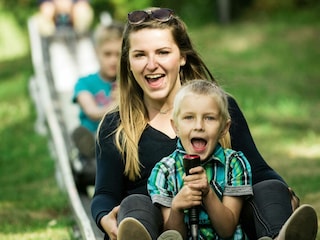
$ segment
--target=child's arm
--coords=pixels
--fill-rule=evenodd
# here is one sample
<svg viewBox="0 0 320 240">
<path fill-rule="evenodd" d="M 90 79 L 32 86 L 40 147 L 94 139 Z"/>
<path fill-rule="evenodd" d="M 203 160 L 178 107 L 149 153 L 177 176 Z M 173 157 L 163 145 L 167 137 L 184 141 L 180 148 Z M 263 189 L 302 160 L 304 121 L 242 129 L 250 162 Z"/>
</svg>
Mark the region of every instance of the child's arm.
<svg viewBox="0 0 320 240">
<path fill-rule="evenodd" d="M 87 116 L 89 118 L 94 121 L 96 121 L 100 120 L 103 116 L 106 110 L 105 108 L 100 108 L 102 107 L 98 106 L 95 100 L 93 95 L 88 91 L 81 91 L 77 97 L 77 101 L 84 112 Z"/>
<path fill-rule="evenodd" d="M 182 211 L 173 209 L 172 208 L 162 207 L 161 209 L 164 221 L 164 230 L 167 230 L 172 229 L 176 230 L 182 235 L 183 239 L 186 239 L 186 234 L 187 236 L 186 230 L 186 226 L 184 222 L 184 213 L 182 209 Z"/>
<path fill-rule="evenodd" d="M 223 196 L 222 203 L 213 190 L 210 190 L 207 195 L 203 199 L 203 203 L 206 210 L 210 218 L 212 226 L 213 226 L 219 235 L 223 238 L 229 237 L 233 235 L 237 225 L 238 225 L 240 213 L 242 208 L 243 200 L 241 197 L 237 197 Z"/>
<path fill-rule="evenodd" d="M 186 176 L 184 179 L 185 185 L 189 186 L 189 188 L 194 190 L 195 194 L 197 189 L 202 195 L 202 203 L 208 214 L 212 225 L 220 237 L 225 238 L 231 237 L 234 233 L 235 230 L 238 223 L 243 201 L 242 197 L 237 197 L 223 196 L 222 203 L 214 191 L 209 185 L 205 171 L 202 167 L 191 168 L 190 173 L 193 175 Z"/>
<path fill-rule="evenodd" d="M 164 229 L 166 230 L 170 229 L 174 229 L 180 232 L 185 240 L 187 236 L 187 229 L 184 220 L 184 210 L 196 206 L 200 205 L 202 202 L 202 192 L 196 189 L 192 189 L 187 185 L 185 185 L 172 200 L 171 208 L 162 207 L 162 212 L 164 220 Z"/>
<path fill-rule="evenodd" d="M 105 113 L 113 106 L 113 102 L 107 105 L 102 107 L 98 105 L 97 104 L 95 100 L 93 95 L 89 92 L 87 91 L 83 91 L 81 92 L 80 92 L 77 98 L 77 101 L 84 112 L 87 116 L 89 118 L 94 121 L 98 121 L 101 120 Z"/>
</svg>

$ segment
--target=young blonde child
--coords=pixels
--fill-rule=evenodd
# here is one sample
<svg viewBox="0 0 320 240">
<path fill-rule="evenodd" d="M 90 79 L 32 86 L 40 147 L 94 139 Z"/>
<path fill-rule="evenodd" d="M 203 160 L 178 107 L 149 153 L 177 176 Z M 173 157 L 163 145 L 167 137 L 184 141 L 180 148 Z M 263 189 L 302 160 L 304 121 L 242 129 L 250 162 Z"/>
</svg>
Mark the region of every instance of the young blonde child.
<svg viewBox="0 0 320 240">
<path fill-rule="evenodd" d="M 215 84 L 206 80 L 194 80 L 181 87 L 174 100 L 172 125 L 178 137 L 177 147 L 174 152 L 157 163 L 153 169 L 148 181 L 148 190 L 153 202 L 161 206 L 164 222 L 164 229 L 173 229 L 179 231 L 185 240 L 192 238 L 187 213 L 191 207 L 199 206 L 199 226 L 198 237 L 193 239 L 245 239 L 246 237 L 239 223 L 240 212 L 245 198 L 252 195 L 252 182 L 251 167 L 242 152 L 237 152 L 228 148 L 223 148 L 219 142 L 225 137 L 228 132 L 231 121 L 229 113 L 227 96 L 222 89 Z M 183 159 L 186 154 L 198 155 L 202 165 L 190 169 L 190 172 L 186 174 L 183 163 Z"/>
<path fill-rule="evenodd" d="M 75 144 L 79 151 L 79 157 L 84 166 L 82 169 L 86 172 L 87 170 L 90 174 L 81 173 L 79 179 L 82 185 L 93 184 L 95 177 L 95 163 L 92 167 L 86 166 L 88 162 L 95 162 L 95 139 L 94 137 L 100 121 L 107 110 L 116 102 L 117 96 L 117 87 L 116 78 L 121 48 L 123 25 L 122 23 L 114 22 L 107 26 L 99 25 L 94 32 L 94 45 L 99 65 L 99 69 L 98 72 L 79 78 L 74 88 L 73 102 L 79 104 L 80 108 L 79 118 L 81 125 L 74 130 L 72 136 Z"/>
</svg>

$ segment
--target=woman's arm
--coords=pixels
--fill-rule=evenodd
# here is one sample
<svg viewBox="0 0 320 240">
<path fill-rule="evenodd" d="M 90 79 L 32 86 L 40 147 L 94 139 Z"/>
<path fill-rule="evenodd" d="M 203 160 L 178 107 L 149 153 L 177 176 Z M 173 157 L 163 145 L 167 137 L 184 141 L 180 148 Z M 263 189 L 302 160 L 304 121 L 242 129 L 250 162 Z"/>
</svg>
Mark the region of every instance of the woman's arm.
<svg viewBox="0 0 320 240">
<path fill-rule="evenodd" d="M 106 231 L 101 225 L 101 219 L 112 211 L 114 207 L 119 205 L 124 195 L 124 186 L 125 184 L 123 176 L 123 171 L 124 167 L 120 157 L 120 155 L 113 141 L 113 135 L 110 135 L 116 127 L 118 121 L 117 114 L 110 114 L 105 117 L 98 132 L 96 148 L 96 153 L 97 167 L 95 187 L 95 193 L 92 200 L 91 209 L 92 215 L 95 220 L 97 225 L 101 230 Z"/>
<path fill-rule="evenodd" d="M 257 148 L 253 139 L 246 120 L 237 103 L 234 98 L 230 96 L 228 97 L 229 103 L 229 110 L 231 117 L 231 122 L 230 132 L 232 149 L 243 152 L 249 162 L 251 166 L 253 178 L 253 184 L 260 182 L 264 180 L 273 179 L 277 179 L 285 183 L 281 176 L 270 167 L 263 158 L 259 152 Z"/>
</svg>

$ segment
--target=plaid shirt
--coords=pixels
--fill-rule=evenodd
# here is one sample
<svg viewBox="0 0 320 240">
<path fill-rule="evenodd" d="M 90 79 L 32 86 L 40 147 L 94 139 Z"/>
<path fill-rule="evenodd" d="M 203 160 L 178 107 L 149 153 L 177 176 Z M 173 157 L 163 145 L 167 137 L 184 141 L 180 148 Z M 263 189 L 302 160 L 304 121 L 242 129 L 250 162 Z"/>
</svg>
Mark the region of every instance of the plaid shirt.
<svg viewBox="0 0 320 240">
<path fill-rule="evenodd" d="M 253 194 L 252 189 L 252 177 L 250 164 L 242 153 L 229 149 L 224 149 L 218 144 L 211 158 L 201 163 L 202 167 L 205 169 L 208 180 L 212 188 L 220 199 L 221 201 L 223 196 L 250 196 Z M 171 154 L 163 159 L 155 165 L 148 180 L 148 190 L 153 202 L 166 207 L 171 207 L 172 200 L 183 186 L 183 177 L 185 173 L 183 165 L 183 157 L 186 153 L 179 140 L 177 144 L 177 149 Z M 199 239 L 222 239 L 217 234 L 215 230 L 212 226 L 209 217 L 204 208 L 200 205 L 199 212 Z M 232 238 L 229 238 L 234 240 L 247 239 L 239 224 Z M 185 210 L 185 218 L 184 220 L 189 230 L 188 221 L 188 210 Z M 190 231 L 188 231 L 188 236 L 190 236 Z"/>
</svg>

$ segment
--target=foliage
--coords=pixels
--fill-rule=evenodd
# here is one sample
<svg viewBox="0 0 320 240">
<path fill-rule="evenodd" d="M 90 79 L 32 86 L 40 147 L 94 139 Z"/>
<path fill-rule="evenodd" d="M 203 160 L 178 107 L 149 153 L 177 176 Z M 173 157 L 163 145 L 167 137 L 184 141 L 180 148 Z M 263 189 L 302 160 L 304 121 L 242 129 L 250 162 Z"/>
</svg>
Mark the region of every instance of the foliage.
<svg viewBox="0 0 320 240">
<path fill-rule="evenodd" d="M 3 9 L 0 3 L 0 20 L 1 29 L 5 34 L 0 34 L 0 117 L 1 121 L 0 132 L 1 139 L 0 144 L 0 181 L 1 185 L 0 206 L 0 239 L 14 240 L 19 239 L 27 240 L 36 239 L 72 239 L 71 228 L 74 223 L 66 194 L 59 189 L 55 178 L 55 165 L 48 148 L 48 138 L 36 134 L 34 130 L 35 110 L 30 98 L 28 90 L 28 80 L 32 74 L 32 67 L 28 46 L 26 31 L 19 23 L 19 18 L 15 17 L 13 13 Z"/>
<path fill-rule="evenodd" d="M 22 28 L 17 23 L 18 20 L 15 17 L 11 12 L 4 12 L 0 7 L 0 28 L 3 34 L 0 35 L 0 45 L 1 43 L 0 53 L 2 60 L 11 58 L 14 56 L 25 56 L 28 52 L 28 43 L 26 39 L 26 35 Z"/>
<path fill-rule="evenodd" d="M 109 0 L 114 4 L 115 8 L 114 17 L 117 19 L 125 20 L 127 13 L 133 10 L 146 8 L 146 7 L 150 6 L 150 0 L 141 0 L 137 1 L 127 0 Z"/>
<path fill-rule="evenodd" d="M 264 14 L 250 19 L 254 14 L 247 14 L 246 20 L 224 26 L 212 23 L 204 24 L 199 27 L 189 27 L 190 33 L 196 47 L 222 86 L 236 98 L 247 119 L 258 148 L 271 166 L 279 172 L 300 197 L 302 202 L 312 204 L 320 215 L 319 189 L 320 145 L 320 115 L 319 111 L 320 103 L 319 95 L 320 89 L 319 77 L 320 73 L 319 65 L 320 47 L 318 42 L 320 25 L 318 19 L 319 7 L 310 9 L 295 9 L 273 12 L 271 18 Z M 18 53 L 0 60 L 0 117 L 1 121 L 0 132 L 1 137 L 0 146 L 0 181 L 1 185 L 0 206 L 0 239 L 72 239 L 70 232 L 74 224 L 66 195 L 58 189 L 54 175 L 55 166 L 48 149 L 48 139 L 35 133 L 33 129 L 35 118 L 35 111 L 28 92 L 28 80 L 32 73 L 29 51 L 20 49 Z M 14 25 L 14 31 L 10 33 L 17 42 L 7 47 L 12 49 L 17 45 L 26 47 L 27 36 L 21 37 L 27 31 L 21 25 L 20 15 L 10 23 L 4 25 Z M 12 21 L 13 14 L 6 13 L 9 17 L 1 18 L 3 12 L 1 8 L 6 1 L 0 0 L 0 19 L 4 21 Z M 31 0 L 16 0 L 16 4 L 31 4 Z M 7 0 L 6 10 L 11 10 L 14 1 Z M 2 48 L 6 46 L 0 43 L 0 58 L 4 56 Z M 104 1 L 94 0 L 94 5 Z M 33 9 L 23 5 L 29 12 Z M 316 239 L 320 240 L 320 232 Z"/>
<path fill-rule="evenodd" d="M 217 0 L 145 0 L 91 0 L 91 4 L 94 9 L 96 22 L 99 20 L 100 12 L 107 11 L 117 20 L 125 20 L 128 12 L 137 9 L 142 9 L 151 6 L 155 6 L 172 8 L 178 15 L 182 17 L 189 26 L 199 26 L 199 25 L 211 22 L 218 22 L 219 14 L 217 3 Z M 314 6 L 319 5 L 319 0 L 253 0 L 229 0 L 230 4 L 230 14 L 233 21 L 237 20 L 247 15 L 260 14 L 270 14 L 275 11 L 290 9 L 301 9 Z M 21 26 L 25 26 L 28 17 L 37 10 L 37 0 L 18 0 L 14 1 L 8 0 L 0 0 L 0 5 L 14 14 Z"/>
<path fill-rule="evenodd" d="M 0 160 L 0 181 L 1 185 L 0 206 L 0 239 L 71 239 L 71 227 L 73 223 L 71 212 L 69 208 L 67 197 L 57 186 L 56 180 L 54 176 L 55 166 L 48 149 L 48 139 L 35 133 L 33 127 L 35 116 L 35 111 L 29 96 L 27 89 L 28 80 L 32 73 L 31 62 L 29 57 L 21 57 L 14 60 L 1 61 L 0 66 L 0 77 L 1 81 L 0 96 L 0 117 L 1 121 L 0 132 L 1 137 L 0 148 L 1 155 Z"/>
</svg>

